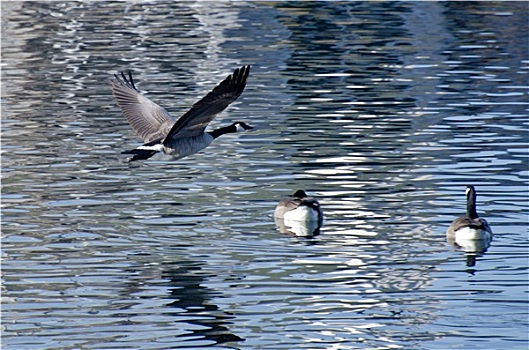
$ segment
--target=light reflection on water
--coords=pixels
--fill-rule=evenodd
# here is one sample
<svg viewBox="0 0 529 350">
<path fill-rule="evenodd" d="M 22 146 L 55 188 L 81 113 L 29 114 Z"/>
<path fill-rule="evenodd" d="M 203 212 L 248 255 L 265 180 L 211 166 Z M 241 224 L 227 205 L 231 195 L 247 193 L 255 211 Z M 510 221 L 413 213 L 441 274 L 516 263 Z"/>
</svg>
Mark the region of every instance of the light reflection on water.
<svg viewBox="0 0 529 350">
<path fill-rule="evenodd" d="M 250 3 L 79 3 L 28 3 L 3 3 L 2 69 L 2 246 L 3 346 L 7 349 L 29 348 L 118 347 L 165 349 L 170 347 L 391 349 L 526 348 L 527 315 L 527 14 L 522 3 Z M 114 72 L 130 68 L 137 74 L 139 90 L 177 115 L 240 64 L 253 64 L 248 86 L 239 100 L 212 123 L 213 127 L 235 120 L 249 120 L 256 130 L 223 137 L 198 154 L 173 163 L 126 164 L 120 152 L 140 144 L 111 98 L 108 80 Z M 478 188 L 478 212 L 491 223 L 495 236 L 490 248 L 468 268 L 465 253 L 448 245 L 444 234 L 450 222 L 465 211 L 464 187 L 471 183 Z M 316 237 L 295 237 L 277 232 L 272 214 L 277 201 L 299 187 L 318 197 L 325 213 L 324 226 Z"/>
</svg>

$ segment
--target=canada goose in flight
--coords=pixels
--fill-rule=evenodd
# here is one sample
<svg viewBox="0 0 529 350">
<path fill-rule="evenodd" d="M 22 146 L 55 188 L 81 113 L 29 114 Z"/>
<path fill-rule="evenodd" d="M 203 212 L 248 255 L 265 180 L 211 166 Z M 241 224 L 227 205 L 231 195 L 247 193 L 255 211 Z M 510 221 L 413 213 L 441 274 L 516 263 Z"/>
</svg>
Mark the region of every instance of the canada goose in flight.
<svg viewBox="0 0 529 350">
<path fill-rule="evenodd" d="M 223 134 L 252 129 L 249 125 L 243 122 L 235 122 L 228 126 L 208 132 L 204 131 L 206 127 L 215 117 L 240 96 L 245 87 L 250 70 L 250 66 L 243 66 L 237 69 L 204 97 L 193 105 L 185 114 L 175 121 L 165 109 L 144 96 L 136 88 L 129 70 L 128 78 L 122 73 L 111 80 L 112 90 L 114 96 L 123 113 L 136 133 L 144 140 L 145 144 L 133 150 L 122 152 L 124 154 L 134 154 L 130 161 L 148 159 L 157 153 L 161 153 L 165 159 L 179 159 L 195 153 L 205 148 L 215 139 Z"/>
<path fill-rule="evenodd" d="M 309 196 L 302 190 L 298 190 L 291 196 L 289 196 L 280 201 L 276 207 L 274 213 L 275 220 L 278 225 L 281 232 L 284 233 L 291 231 L 298 235 L 307 236 L 317 234 L 323 222 L 323 214 L 319 202 L 313 197 Z"/>
<path fill-rule="evenodd" d="M 492 236 L 492 231 L 489 225 L 485 219 L 478 217 L 476 209 L 476 192 L 474 186 L 467 186 L 466 190 L 467 202 L 467 214 L 455 219 L 451 224 L 447 231 L 447 235 L 454 236 L 457 238 L 469 240 L 470 239 L 478 240 L 483 239 L 490 239 Z"/>
</svg>

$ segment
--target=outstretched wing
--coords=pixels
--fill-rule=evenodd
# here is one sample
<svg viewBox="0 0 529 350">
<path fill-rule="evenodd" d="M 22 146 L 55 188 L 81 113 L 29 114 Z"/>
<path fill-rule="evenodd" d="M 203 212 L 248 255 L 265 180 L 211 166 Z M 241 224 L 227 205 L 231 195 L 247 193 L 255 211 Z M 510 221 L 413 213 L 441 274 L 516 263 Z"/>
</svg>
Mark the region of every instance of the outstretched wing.
<svg viewBox="0 0 529 350">
<path fill-rule="evenodd" d="M 118 75 L 114 75 L 115 78 L 111 80 L 112 90 L 114 96 L 124 115 L 136 133 L 147 143 L 157 139 L 164 139 L 169 132 L 174 122 L 174 120 L 165 109 L 144 96 L 137 90 L 132 79 L 132 75 L 129 70 L 129 81 L 123 73 L 121 73 L 121 79 Z"/>
<path fill-rule="evenodd" d="M 245 66 L 235 69 L 235 71 L 204 97 L 193 105 L 191 109 L 178 119 L 165 138 L 163 142 L 165 146 L 172 140 L 184 137 L 189 137 L 201 135 L 210 121 L 214 119 L 216 115 L 222 111 L 239 97 L 245 88 L 247 79 L 250 71 L 250 66 Z"/>
</svg>

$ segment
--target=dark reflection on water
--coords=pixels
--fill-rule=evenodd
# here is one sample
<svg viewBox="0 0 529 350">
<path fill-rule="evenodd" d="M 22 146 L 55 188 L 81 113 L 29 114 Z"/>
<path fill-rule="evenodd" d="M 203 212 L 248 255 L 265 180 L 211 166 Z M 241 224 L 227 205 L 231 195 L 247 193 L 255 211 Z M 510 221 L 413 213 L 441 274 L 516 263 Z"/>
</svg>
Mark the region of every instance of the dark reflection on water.
<svg viewBox="0 0 529 350">
<path fill-rule="evenodd" d="M 527 299 L 527 73 L 527 2 L 239 2 L 3 2 L 2 9 L 2 286 L 3 348 L 111 348 L 282 348 L 399 349 L 494 348 L 525 349 L 527 340 Z M 113 100 L 108 81 L 114 72 L 131 69 L 138 78 L 138 88 L 177 117 L 237 66 L 253 65 L 247 88 L 239 100 L 211 123 L 213 128 L 230 120 L 250 120 L 254 132 L 227 136 L 196 155 L 174 163 L 125 164 L 120 152 L 139 143 Z M 446 227 L 466 208 L 459 194 L 468 183 L 480 187 L 480 212 L 494 228 L 494 240 L 469 269 L 466 252 L 455 250 L 445 238 Z M 318 196 L 326 216 L 320 234 L 309 238 L 278 234 L 272 214 L 279 199 L 300 187 Z"/>
<path fill-rule="evenodd" d="M 175 300 L 166 305 L 181 310 L 174 313 L 176 317 L 199 327 L 191 330 L 191 334 L 183 336 L 182 342 L 194 338 L 210 340 L 212 344 L 222 344 L 228 342 L 237 342 L 243 340 L 230 332 L 224 324 L 229 324 L 231 319 L 235 316 L 224 313 L 215 305 L 210 302 L 211 297 L 220 295 L 220 293 L 202 286 L 209 276 L 203 273 L 200 263 L 187 263 L 183 264 L 179 262 L 164 265 L 163 269 L 162 278 L 168 279 L 168 285 L 170 292 L 170 298 Z"/>
</svg>

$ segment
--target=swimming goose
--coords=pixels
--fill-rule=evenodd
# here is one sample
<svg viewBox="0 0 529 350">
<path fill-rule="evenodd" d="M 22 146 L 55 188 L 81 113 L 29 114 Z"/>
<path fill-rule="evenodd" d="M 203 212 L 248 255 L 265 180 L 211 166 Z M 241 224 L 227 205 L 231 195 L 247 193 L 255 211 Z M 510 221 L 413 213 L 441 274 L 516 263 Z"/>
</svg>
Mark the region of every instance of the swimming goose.
<svg viewBox="0 0 529 350">
<path fill-rule="evenodd" d="M 136 133 L 144 140 L 145 144 L 133 150 L 122 152 L 124 154 L 134 154 L 130 161 L 148 159 L 160 152 L 164 159 L 179 159 L 195 153 L 207 147 L 213 140 L 222 135 L 252 129 L 252 127 L 243 122 L 235 122 L 228 126 L 204 133 L 205 128 L 215 117 L 240 96 L 245 87 L 250 70 L 250 66 L 244 66 L 238 68 L 203 98 L 194 104 L 188 112 L 175 121 L 164 108 L 142 95 L 136 88 L 130 70 L 128 80 L 125 74 L 121 73 L 121 78 L 117 75 L 111 80 L 112 90 L 114 96 L 123 113 Z"/>
<path fill-rule="evenodd" d="M 474 186 L 467 186 L 466 190 L 467 202 L 467 214 L 456 219 L 452 222 L 446 233 L 448 238 L 463 247 L 465 244 L 459 244 L 458 241 L 462 242 L 468 240 L 486 240 L 490 241 L 492 237 L 492 231 L 489 225 L 485 219 L 478 217 L 476 209 L 476 192 Z"/>
<path fill-rule="evenodd" d="M 311 235 L 317 233 L 323 222 L 323 214 L 319 202 L 313 197 L 309 196 L 302 190 L 298 190 L 291 196 L 289 196 L 280 201 L 276 207 L 274 212 L 274 216 L 281 232 L 285 232 L 285 226 L 298 235 Z"/>
</svg>

